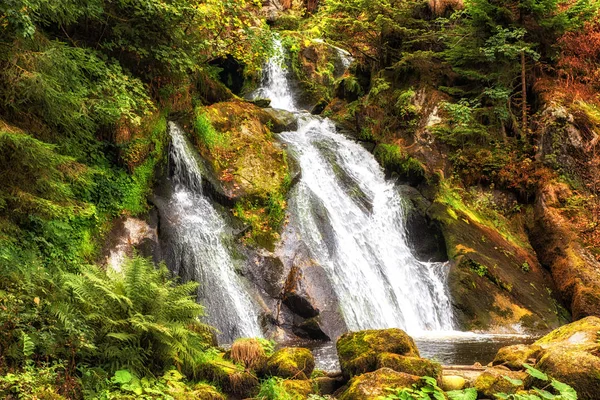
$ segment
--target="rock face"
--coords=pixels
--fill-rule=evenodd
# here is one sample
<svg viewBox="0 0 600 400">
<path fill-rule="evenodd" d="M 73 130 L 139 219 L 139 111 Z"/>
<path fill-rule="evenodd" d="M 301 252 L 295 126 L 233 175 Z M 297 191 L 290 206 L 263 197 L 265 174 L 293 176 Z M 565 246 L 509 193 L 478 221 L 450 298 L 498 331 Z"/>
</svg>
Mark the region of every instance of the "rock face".
<svg viewBox="0 0 600 400">
<path fill-rule="evenodd" d="M 348 387 L 338 398 L 340 400 L 375 400 L 389 394 L 389 389 L 396 389 L 409 388 L 420 382 L 420 378 L 416 376 L 400 372 L 387 368 L 383 368 L 372 372 L 363 374 L 355 377 L 349 382 Z"/>
<path fill-rule="evenodd" d="M 559 212 L 560 204 L 564 204 L 573 194 L 565 184 L 547 184 L 539 193 L 535 206 L 535 221 L 531 234 L 532 244 L 536 249 L 541 262 L 549 267 L 558 290 L 564 302 L 570 309 L 574 319 L 578 319 L 591 315 L 600 316 L 600 265 L 588 251 L 584 248 L 570 223 Z"/>
<path fill-rule="evenodd" d="M 272 126 L 271 130 L 275 133 L 278 133 L 290 131 L 294 131 L 298 129 L 298 119 L 296 115 L 288 111 L 279 109 L 269 108 L 264 108 L 263 111 L 269 115 Z"/>
<path fill-rule="evenodd" d="M 308 380 L 311 375 L 315 365 L 314 358 L 310 350 L 303 348 L 284 348 L 275 352 L 266 363 L 264 374 L 270 376 L 276 376 L 289 379 Z"/>
<path fill-rule="evenodd" d="M 500 349 L 493 364 L 502 364 L 513 369 L 518 369 L 517 364 L 526 359 L 527 362 L 551 377 L 571 386 L 577 391 L 578 399 L 587 400 L 597 399 L 600 392 L 600 343 L 598 343 L 598 332 L 600 332 L 600 318 L 594 317 L 588 317 L 557 329 L 540 339 L 530 346 L 511 346 Z M 547 384 L 528 377 L 525 381 L 525 388 L 528 389 L 534 386 L 540 387 Z"/>
<path fill-rule="evenodd" d="M 466 210 L 451 207 L 440 200 L 436 200 L 427 212 L 431 219 L 439 223 L 445 239 L 448 255 L 453 262 L 449 273 L 448 282 L 456 319 L 461 329 L 471 330 L 479 329 L 503 332 L 544 331 L 558 327 L 561 322 L 556 300 L 551 296 L 554 287 L 550 275 L 542 268 L 529 245 L 516 237 L 502 235 L 499 231 L 484 224 Z"/>
<path fill-rule="evenodd" d="M 393 355 L 415 357 L 419 357 L 419 353 L 414 340 L 402 330 L 393 328 L 395 329 L 377 330 L 370 330 L 346 333 L 339 339 L 336 345 L 342 371 L 343 375 L 348 379 L 352 377 L 377 370 L 380 366 L 380 362 L 386 363 L 386 356 L 388 361 L 391 365 L 392 361 L 388 355 Z"/>
</svg>

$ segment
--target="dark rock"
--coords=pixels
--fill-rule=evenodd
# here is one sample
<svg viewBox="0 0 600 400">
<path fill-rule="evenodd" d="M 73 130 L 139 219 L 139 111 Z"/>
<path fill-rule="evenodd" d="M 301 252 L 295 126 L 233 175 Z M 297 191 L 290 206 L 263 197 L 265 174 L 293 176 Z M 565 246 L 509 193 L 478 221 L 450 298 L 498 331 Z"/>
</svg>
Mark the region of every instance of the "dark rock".
<svg viewBox="0 0 600 400">
<path fill-rule="evenodd" d="M 258 99 L 253 99 L 248 101 L 261 108 L 267 108 L 269 107 L 271 103 L 271 99 L 265 98 L 256 98 Z"/>
<path fill-rule="evenodd" d="M 285 110 L 270 108 L 264 108 L 263 110 L 270 116 L 271 120 L 271 131 L 275 133 L 280 133 L 290 131 L 296 131 L 298 128 L 298 119 L 295 114 Z"/>
<path fill-rule="evenodd" d="M 305 318 L 311 318 L 316 316 L 319 314 L 319 310 L 313 305 L 314 301 L 308 293 L 302 275 L 303 273 L 301 269 L 295 266 L 291 269 L 286 282 L 283 297 L 283 302 L 295 313 Z"/>
<path fill-rule="evenodd" d="M 330 377 L 319 377 L 313 379 L 313 384 L 317 387 L 319 395 L 331 395 L 343 386 L 344 382 L 343 378 L 341 377 L 334 378 Z"/>
<path fill-rule="evenodd" d="M 409 200 L 409 205 L 406 210 L 406 223 L 407 239 L 415 257 L 421 261 L 430 262 L 443 262 L 448 261 L 448 256 L 446 252 L 446 246 L 442 232 L 438 224 L 427 216 L 427 209 L 432 205 L 415 188 L 408 186 L 400 186 L 398 190 L 401 196 L 405 199 Z"/>
<path fill-rule="evenodd" d="M 303 321 L 292 328 L 294 334 L 295 334 L 299 337 L 309 339 L 325 341 L 331 340 L 322 330 L 319 324 L 319 317 L 314 317 Z"/>
<path fill-rule="evenodd" d="M 312 108 L 311 113 L 313 115 L 321 115 L 328 105 L 328 104 L 327 100 L 323 99 L 320 99 L 314 107 Z"/>
</svg>

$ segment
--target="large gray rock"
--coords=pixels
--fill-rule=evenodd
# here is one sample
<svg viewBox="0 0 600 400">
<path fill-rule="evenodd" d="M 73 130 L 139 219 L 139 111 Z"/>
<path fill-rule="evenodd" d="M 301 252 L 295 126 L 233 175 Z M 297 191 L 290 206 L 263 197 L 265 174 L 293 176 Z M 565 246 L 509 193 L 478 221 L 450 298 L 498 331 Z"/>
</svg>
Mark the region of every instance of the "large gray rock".
<svg viewBox="0 0 600 400">
<path fill-rule="evenodd" d="M 275 133 L 279 133 L 289 131 L 294 131 L 298 129 L 298 120 L 297 116 L 293 113 L 285 110 L 270 108 L 264 108 L 263 110 L 268 113 L 271 118 L 272 128 L 271 126 L 271 131 Z"/>
</svg>

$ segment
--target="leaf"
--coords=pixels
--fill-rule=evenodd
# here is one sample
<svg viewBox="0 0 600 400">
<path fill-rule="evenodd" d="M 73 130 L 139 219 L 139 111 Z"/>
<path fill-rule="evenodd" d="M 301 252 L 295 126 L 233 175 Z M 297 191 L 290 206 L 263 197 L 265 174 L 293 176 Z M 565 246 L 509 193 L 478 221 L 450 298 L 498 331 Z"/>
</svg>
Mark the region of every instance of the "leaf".
<svg viewBox="0 0 600 400">
<path fill-rule="evenodd" d="M 556 399 L 556 395 L 553 394 L 545 390 L 534 388 L 534 390 L 542 399 L 551 400 Z"/>
<path fill-rule="evenodd" d="M 528 374 L 534 378 L 539 379 L 544 381 L 548 381 L 549 377 L 545 374 L 537 369 L 528 364 L 524 363 L 523 365 L 526 369 Z"/>
<path fill-rule="evenodd" d="M 116 371 L 113 378 L 113 382 L 119 384 L 126 384 L 132 381 L 133 377 L 133 375 L 127 370 L 120 370 Z"/>
<path fill-rule="evenodd" d="M 514 379 L 507 376 L 503 376 L 503 378 L 509 382 L 514 386 L 519 386 L 523 385 L 523 381 L 519 379 Z"/>
<path fill-rule="evenodd" d="M 476 400 L 477 398 L 477 390 L 474 388 L 469 388 L 462 390 L 458 390 L 446 392 L 447 395 L 450 400 Z"/>
<path fill-rule="evenodd" d="M 570 386 L 567 384 L 558 381 L 554 379 L 552 379 L 551 383 L 552 387 L 556 389 L 560 393 L 561 397 L 561 400 L 577 400 L 577 394 L 575 390 Z"/>
<path fill-rule="evenodd" d="M 29 358 L 33 353 L 35 348 L 35 344 L 34 343 L 31 339 L 26 333 L 22 332 L 22 336 L 23 346 L 22 350 L 25 358 Z"/>
</svg>

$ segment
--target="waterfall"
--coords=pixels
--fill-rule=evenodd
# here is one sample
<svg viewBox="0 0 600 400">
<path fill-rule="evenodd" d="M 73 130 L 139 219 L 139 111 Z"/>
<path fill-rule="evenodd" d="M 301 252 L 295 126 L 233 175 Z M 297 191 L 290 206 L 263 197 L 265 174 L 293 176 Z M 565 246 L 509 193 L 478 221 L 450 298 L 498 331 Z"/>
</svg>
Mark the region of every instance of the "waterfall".
<svg viewBox="0 0 600 400">
<path fill-rule="evenodd" d="M 263 97 L 271 100 L 271 107 L 291 111 L 296 111 L 296 106 L 292 92 L 290 89 L 287 65 L 286 56 L 281 40 L 277 37 L 273 43 L 274 54 L 267 64 L 264 73 L 263 86 L 259 89 L 256 97 Z"/>
<path fill-rule="evenodd" d="M 350 330 L 397 327 L 413 332 L 428 330 L 451 330 L 453 326 L 452 312 L 446 282 L 448 263 L 429 263 L 416 260 L 407 243 L 403 201 L 394 182 L 386 180 L 382 169 L 372 155 L 359 144 L 337 133 L 332 121 L 299 112 L 299 131 L 283 133 L 279 136 L 298 160 L 302 171 L 302 177 L 292 192 L 289 204 L 290 222 L 300 234 L 300 238 L 310 250 L 311 255 L 325 270 L 338 296 L 343 316 Z M 273 105 L 291 111 L 297 111 L 286 71 L 280 62 L 284 57 L 280 42 L 276 41 L 275 48 L 279 53 L 269 62 L 263 94 L 271 99 Z"/>
<path fill-rule="evenodd" d="M 219 330 L 218 338 L 220 342 L 229 343 L 240 337 L 257 337 L 262 336 L 258 321 L 258 313 L 239 276 L 235 272 L 233 259 L 224 243 L 225 234 L 225 222 L 208 199 L 202 193 L 202 176 L 195 153 L 186 140 L 183 132 L 175 123 L 169 122 L 171 141 L 169 156 L 172 191 L 166 204 L 161 211 L 169 226 L 169 242 L 167 259 L 173 272 L 182 276 L 199 282 L 198 299 L 205 307 L 207 314 L 206 321 Z"/>
</svg>

